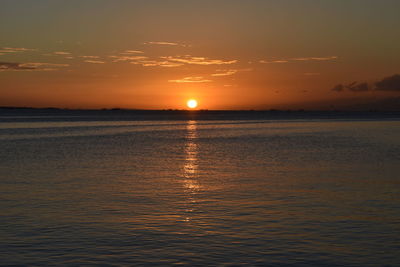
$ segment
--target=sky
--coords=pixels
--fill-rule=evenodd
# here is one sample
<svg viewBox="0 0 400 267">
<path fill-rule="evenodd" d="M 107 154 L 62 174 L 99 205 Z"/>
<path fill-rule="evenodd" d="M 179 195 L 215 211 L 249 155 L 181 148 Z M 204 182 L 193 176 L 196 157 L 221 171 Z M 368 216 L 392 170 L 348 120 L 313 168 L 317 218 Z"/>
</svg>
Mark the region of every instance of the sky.
<svg viewBox="0 0 400 267">
<path fill-rule="evenodd" d="M 186 109 L 186 100 L 193 98 L 199 102 L 199 109 L 400 109 L 400 1 L 396 0 L 233 0 L 112 0 L 0 0 L 0 106 L 80 108 Z"/>
</svg>

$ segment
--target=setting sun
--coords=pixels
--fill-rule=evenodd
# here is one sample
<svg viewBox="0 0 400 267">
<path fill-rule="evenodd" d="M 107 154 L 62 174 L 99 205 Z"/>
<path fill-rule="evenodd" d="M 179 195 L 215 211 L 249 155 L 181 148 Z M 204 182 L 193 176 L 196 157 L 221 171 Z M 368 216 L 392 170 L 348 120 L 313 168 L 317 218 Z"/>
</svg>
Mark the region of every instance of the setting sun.
<svg viewBox="0 0 400 267">
<path fill-rule="evenodd" d="M 196 108 L 198 104 L 196 100 L 195 99 L 191 99 L 187 101 L 187 106 L 192 109 Z"/>
</svg>

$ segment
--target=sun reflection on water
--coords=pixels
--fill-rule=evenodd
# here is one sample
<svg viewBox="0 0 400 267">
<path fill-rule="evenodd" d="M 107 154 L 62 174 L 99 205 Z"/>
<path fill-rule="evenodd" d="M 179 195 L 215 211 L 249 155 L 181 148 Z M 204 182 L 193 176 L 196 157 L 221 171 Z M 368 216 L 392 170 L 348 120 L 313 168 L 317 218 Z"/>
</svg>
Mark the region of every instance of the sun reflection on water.
<svg viewBox="0 0 400 267">
<path fill-rule="evenodd" d="M 196 195 L 200 189 L 200 185 L 198 179 L 198 161 L 197 126 L 196 121 L 188 121 L 186 128 L 186 132 L 185 139 L 186 139 L 184 148 L 185 156 L 183 168 L 183 186 L 185 190 L 185 194 L 187 198 L 187 202 L 186 213 L 183 220 L 186 222 L 192 221 L 192 216 L 195 208 L 196 200 Z"/>
<path fill-rule="evenodd" d="M 183 168 L 184 170 L 184 184 L 187 189 L 194 191 L 199 189 L 199 184 L 197 178 L 198 167 L 197 156 L 198 152 L 197 137 L 197 128 L 196 121 L 189 121 L 186 127 L 187 133 L 186 132 L 185 153 L 185 163 Z"/>
</svg>

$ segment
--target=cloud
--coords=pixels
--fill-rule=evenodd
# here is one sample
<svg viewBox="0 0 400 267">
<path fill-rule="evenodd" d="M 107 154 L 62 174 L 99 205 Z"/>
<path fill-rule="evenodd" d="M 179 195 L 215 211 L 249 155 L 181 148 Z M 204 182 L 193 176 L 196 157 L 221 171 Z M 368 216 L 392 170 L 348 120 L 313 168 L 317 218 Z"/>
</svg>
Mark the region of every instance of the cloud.
<svg viewBox="0 0 400 267">
<path fill-rule="evenodd" d="M 335 86 L 331 89 L 332 91 L 341 92 L 344 90 L 345 86 L 341 84 L 339 84 Z"/>
<path fill-rule="evenodd" d="M 383 78 L 382 80 L 375 83 L 376 88 L 375 89 L 375 90 L 384 91 L 400 91 L 400 75 L 398 74 L 396 74 L 391 76 Z"/>
<path fill-rule="evenodd" d="M 173 56 L 161 57 L 169 61 L 182 63 L 186 64 L 201 65 L 218 65 L 233 64 L 239 61 L 235 60 L 224 60 L 214 59 L 210 59 L 203 57 L 195 57 L 188 55 L 184 56 L 172 57 Z"/>
<path fill-rule="evenodd" d="M 289 60 L 300 61 L 329 61 L 338 59 L 338 57 L 336 56 L 330 56 L 326 57 L 310 57 L 294 58 L 293 58 Z"/>
<path fill-rule="evenodd" d="M 261 60 L 258 62 L 262 64 L 279 63 L 285 63 L 303 61 L 333 61 L 339 58 L 336 56 L 328 56 L 326 57 L 307 57 L 291 58 L 287 59 L 269 60 Z"/>
<path fill-rule="evenodd" d="M 58 55 L 71 55 L 71 53 L 70 52 L 62 51 L 55 51 L 57 52 L 53 52 L 53 54 Z"/>
<path fill-rule="evenodd" d="M 135 50 L 124 50 L 126 51 L 119 53 L 122 54 L 129 54 L 127 55 L 134 54 L 141 54 L 145 53 L 143 51 Z"/>
<path fill-rule="evenodd" d="M 183 65 L 182 63 L 174 62 L 166 60 L 154 60 L 150 59 L 146 56 L 130 56 L 124 55 L 122 56 L 118 55 L 116 56 L 111 56 L 109 57 L 113 58 L 113 62 L 128 62 L 131 64 L 140 65 L 146 67 L 157 67 L 155 66 L 162 67 L 178 67 Z"/>
<path fill-rule="evenodd" d="M 106 62 L 98 60 L 85 60 L 83 61 L 87 63 L 98 64 L 102 64 L 106 63 Z"/>
<path fill-rule="evenodd" d="M 321 74 L 319 73 L 314 72 L 310 72 L 308 73 L 304 73 L 304 75 L 309 76 L 317 76 Z"/>
<path fill-rule="evenodd" d="M 97 59 L 101 57 L 97 56 L 91 56 L 87 55 L 89 56 L 79 56 L 80 58 L 91 59 Z"/>
<path fill-rule="evenodd" d="M 158 41 L 149 41 L 151 42 L 146 42 L 142 44 L 148 45 L 152 45 L 169 46 L 176 46 L 189 47 L 190 45 L 174 42 Z"/>
<path fill-rule="evenodd" d="M 157 58 L 150 58 L 146 56 L 142 55 L 136 55 L 136 50 L 135 53 L 120 53 L 120 55 L 113 55 L 108 57 L 113 58 L 112 62 L 128 62 L 131 64 L 140 65 L 146 67 L 152 67 L 156 66 L 161 67 L 177 67 L 182 66 L 186 64 L 193 65 L 222 65 L 233 64 L 237 62 L 237 60 L 227 60 L 211 59 L 203 57 L 194 57 L 189 55 L 181 56 L 164 56 Z M 217 76 L 223 76 L 223 74 L 217 74 Z"/>
<path fill-rule="evenodd" d="M 42 67 L 65 67 L 69 66 L 69 64 L 65 64 L 49 63 L 36 62 L 32 63 L 22 63 L 21 65 L 28 66 L 37 67 L 35 68 Z"/>
<path fill-rule="evenodd" d="M 330 89 L 337 92 L 341 92 L 345 89 L 346 89 L 353 92 L 364 92 L 373 90 L 380 91 L 385 91 L 400 92 L 400 74 L 396 74 L 391 76 L 386 77 L 381 80 L 378 81 L 373 84 L 369 84 L 366 82 L 359 83 L 357 82 L 353 82 L 347 85 L 338 84 L 332 89 Z"/>
<path fill-rule="evenodd" d="M 168 45 L 175 46 L 179 45 L 178 43 L 170 42 L 166 42 L 160 41 L 162 42 L 157 42 L 151 41 L 153 42 L 146 42 L 143 44 L 150 45 Z"/>
<path fill-rule="evenodd" d="M 13 70 L 34 70 L 35 68 L 36 67 L 24 66 L 24 64 L 20 63 L 2 62 L 0 62 L 0 71 Z"/>
<path fill-rule="evenodd" d="M 200 76 L 196 76 L 198 77 L 187 77 L 180 79 L 174 80 L 170 80 L 167 82 L 176 83 L 203 83 L 212 82 L 212 80 L 209 80 L 204 78 Z"/>
<path fill-rule="evenodd" d="M 4 62 L 0 62 L 0 71 L 45 71 L 56 70 L 61 67 L 65 67 L 69 66 L 69 64 L 65 64 L 45 63 L 40 62 L 24 63 L 20 63 Z"/>
<path fill-rule="evenodd" d="M 4 54 L 15 53 L 31 51 L 35 51 L 37 49 L 22 48 L 6 47 L 1 47 L 0 49 L 0 53 L 4 55 Z"/>
<path fill-rule="evenodd" d="M 346 86 L 347 89 L 354 92 L 364 92 L 369 90 L 370 89 L 369 85 L 365 82 L 361 83 L 354 82 Z"/>
<path fill-rule="evenodd" d="M 258 62 L 263 64 L 276 63 L 287 63 L 290 61 L 286 60 L 275 60 L 271 61 L 261 60 Z"/>
<path fill-rule="evenodd" d="M 109 57 L 113 58 L 113 62 L 128 62 L 131 64 L 140 65 L 146 67 L 153 67 L 157 66 L 162 67 L 175 67 L 182 66 L 183 64 L 175 62 L 171 62 L 166 60 L 152 60 L 145 56 L 121 56 L 117 55 L 119 56 L 111 56 Z"/>
<path fill-rule="evenodd" d="M 353 82 L 347 85 L 339 84 L 332 88 L 331 90 L 334 91 L 338 92 L 342 92 L 346 89 L 353 92 L 365 92 L 370 90 L 372 88 L 365 82 L 361 83 L 355 82 Z"/>
<path fill-rule="evenodd" d="M 244 69 L 224 69 L 216 70 L 217 73 L 211 74 L 211 76 L 216 77 L 228 76 L 233 75 L 239 72 L 249 71 L 253 71 L 252 70 L 251 68 L 248 68 Z"/>
<path fill-rule="evenodd" d="M 141 60 L 137 61 L 129 62 L 132 64 L 141 65 L 145 67 L 156 67 L 154 66 L 163 67 L 178 67 L 184 65 L 179 63 L 166 61 L 148 60 Z"/>
<path fill-rule="evenodd" d="M 114 59 L 113 62 L 129 61 L 133 61 L 146 60 L 149 58 L 145 56 L 122 56 L 116 55 L 118 56 L 109 56 L 109 57 Z"/>
<path fill-rule="evenodd" d="M 222 71 L 222 72 L 211 74 L 211 76 L 215 77 L 228 76 L 236 74 L 239 71 L 237 70 L 216 70 L 218 71 Z"/>
</svg>

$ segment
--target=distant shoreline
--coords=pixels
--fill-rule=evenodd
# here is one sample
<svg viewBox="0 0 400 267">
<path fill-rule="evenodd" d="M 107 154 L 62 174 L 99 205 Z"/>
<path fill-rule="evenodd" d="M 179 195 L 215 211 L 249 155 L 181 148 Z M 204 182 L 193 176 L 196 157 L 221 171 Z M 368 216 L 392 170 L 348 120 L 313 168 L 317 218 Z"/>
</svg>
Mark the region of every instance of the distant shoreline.
<svg viewBox="0 0 400 267">
<path fill-rule="evenodd" d="M 151 110 L 129 109 L 72 109 L 50 108 L 9 107 L 0 107 L 0 122 L 29 122 L 52 121 L 184 121 L 193 120 L 197 121 L 236 120 L 234 121 L 242 120 L 246 121 L 255 120 L 259 121 L 264 120 L 268 121 L 317 120 L 327 120 L 331 121 L 340 120 L 400 120 L 400 111 L 340 111 L 336 110 L 330 111 L 292 110 L 171 110 Z"/>
<path fill-rule="evenodd" d="M 117 108 L 69 108 L 47 107 L 30 107 L 4 106 L 0 106 L 0 111 L 5 110 L 28 111 L 26 110 L 39 111 L 83 111 L 81 112 L 90 111 L 111 111 L 134 112 L 192 112 L 190 113 L 197 112 L 247 112 L 251 113 L 252 112 L 256 113 L 265 112 L 282 112 L 289 113 L 291 112 L 296 113 L 300 112 L 313 113 L 317 112 L 324 113 L 385 113 L 400 113 L 400 110 L 383 110 L 375 109 L 361 110 L 339 109 L 326 110 L 310 109 L 242 109 L 228 110 L 220 109 L 222 110 L 214 109 L 197 109 L 193 110 L 185 109 L 151 109 Z"/>
</svg>

